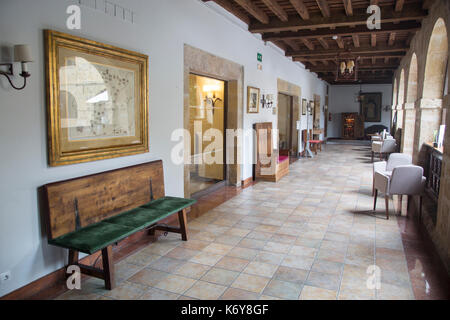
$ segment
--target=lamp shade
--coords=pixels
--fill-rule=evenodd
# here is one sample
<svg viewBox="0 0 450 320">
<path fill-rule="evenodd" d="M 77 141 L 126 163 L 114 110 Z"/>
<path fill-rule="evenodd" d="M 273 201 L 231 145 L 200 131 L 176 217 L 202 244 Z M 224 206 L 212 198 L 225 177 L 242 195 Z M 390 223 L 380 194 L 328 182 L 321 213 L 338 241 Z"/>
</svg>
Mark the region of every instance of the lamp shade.
<svg viewBox="0 0 450 320">
<path fill-rule="evenodd" d="M 14 60 L 17 62 L 32 62 L 33 60 L 31 53 L 31 49 L 29 45 L 15 45 L 14 48 Z"/>
</svg>

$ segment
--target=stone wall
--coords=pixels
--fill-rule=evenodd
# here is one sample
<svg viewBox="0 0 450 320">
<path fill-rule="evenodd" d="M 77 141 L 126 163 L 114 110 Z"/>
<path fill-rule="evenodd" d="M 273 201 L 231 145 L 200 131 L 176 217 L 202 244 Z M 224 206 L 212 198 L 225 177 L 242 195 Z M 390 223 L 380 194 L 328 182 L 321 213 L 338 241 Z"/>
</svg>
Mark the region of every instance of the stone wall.
<svg viewBox="0 0 450 320">
<path fill-rule="evenodd" d="M 428 17 L 422 21 L 422 28 L 412 39 L 410 49 L 407 54 L 402 60 L 400 66 L 394 75 L 394 95 L 400 97 L 406 97 L 403 102 L 401 98 L 393 101 L 393 109 L 402 109 L 403 121 L 402 152 L 412 154 L 414 163 L 422 166 L 426 165 L 426 155 L 424 147 L 424 143 L 433 141 L 433 132 L 438 129 L 441 124 L 450 123 L 450 115 L 447 111 L 450 107 L 448 92 L 444 92 L 445 75 L 449 72 L 446 68 L 448 60 L 448 47 L 450 31 L 450 1 L 444 0 L 436 0 L 430 5 Z M 450 129 L 447 129 L 444 150 L 443 169 L 441 179 L 441 186 L 437 210 L 436 224 L 432 220 L 430 209 L 436 206 L 427 206 L 426 202 L 432 200 L 426 199 L 422 220 L 440 255 L 450 274 Z M 415 202 L 412 208 L 417 208 L 419 204 Z M 400 83 L 400 78 L 404 78 L 404 84 Z"/>
</svg>

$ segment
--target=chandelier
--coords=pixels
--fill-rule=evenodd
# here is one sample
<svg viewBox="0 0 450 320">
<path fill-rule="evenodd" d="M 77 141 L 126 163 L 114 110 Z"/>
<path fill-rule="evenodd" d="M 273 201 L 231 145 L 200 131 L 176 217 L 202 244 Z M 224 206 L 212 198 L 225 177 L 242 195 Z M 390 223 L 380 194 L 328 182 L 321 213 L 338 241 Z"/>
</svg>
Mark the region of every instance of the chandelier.
<svg viewBox="0 0 450 320">
<path fill-rule="evenodd" d="M 336 81 L 345 82 L 354 82 L 358 81 L 358 64 L 360 57 L 355 56 L 351 51 L 349 43 L 344 44 L 344 48 L 348 48 L 343 53 L 339 53 L 336 57 L 337 70 L 336 75 Z"/>
</svg>

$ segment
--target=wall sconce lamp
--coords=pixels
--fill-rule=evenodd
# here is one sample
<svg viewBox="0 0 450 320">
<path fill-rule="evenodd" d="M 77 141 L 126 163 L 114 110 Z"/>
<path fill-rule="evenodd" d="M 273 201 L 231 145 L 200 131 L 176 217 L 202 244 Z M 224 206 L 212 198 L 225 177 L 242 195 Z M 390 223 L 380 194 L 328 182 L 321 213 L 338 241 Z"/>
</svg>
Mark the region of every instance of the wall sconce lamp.
<svg viewBox="0 0 450 320">
<path fill-rule="evenodd" d="M 268 94 L 264 95 L 263 93 L 261 101 L 262 107 L 263 108 L 272 108 L 274 102 L 273 101 L 273 96 L 272 94 Z"/>
<path fill-rule="evenodd" d="M 0 64 L 0 67 L 7 67 L 7 71 L 0 71 L 0 75 L 4 75 L 8 80 L 10 84 L 13 88 L 17 90 L 21 90 L 25 88 L 27 78 L 31 76 L 31 75 L 28 71 L 27 63 L 33 62 L 31 51 L 29 45 L 14 45 L 14 62 L 21 62 L 22 71 L 19 75 L 24 78 L 24 83 L 22 87 L 16 87 L 11 80 L 11 76 L 14 76 L 13 63 L 4 63 Z"/>
<path fill-rule="evenodd" d="M 215 92 L 220 90 L 220 87 L 216 85 L 205 85 L 203 88 L 203 90 L 206 94 L 205 101 L 207 104 L 211 104 L 213 107 L 214 108 L 216 103 L 219 101 L 222 101 L 222 99 L 218 98 L 216 98 L 216 94 Z M 211 97 L 209 97 L 209 93 L 211 93 L 211 91 L 213 96 Z"/>
</svg>

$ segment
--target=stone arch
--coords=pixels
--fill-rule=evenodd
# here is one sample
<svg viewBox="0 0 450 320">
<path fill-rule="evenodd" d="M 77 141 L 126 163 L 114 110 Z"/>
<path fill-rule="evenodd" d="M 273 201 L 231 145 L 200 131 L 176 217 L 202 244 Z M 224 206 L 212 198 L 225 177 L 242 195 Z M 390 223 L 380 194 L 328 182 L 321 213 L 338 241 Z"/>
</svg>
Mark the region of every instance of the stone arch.
<svg viewBox="0 0 450 320">
<path fill-rule="evenodd" d="M 400 76 L 400 78 L 398 88 L 398 103 L 397 103 L 400 107 L 405 101 L 405 69 L 402 69 Z"/>
<path fill-rule="evenodd" d="M 417 57 L 415 53 L 413 53 L 409 66 L 408 77 L 404 80 L 408 82 L 405 83 L 406 87 L 406 95 L 403 113 L 403 120 L 401 150 L 401 152 L 413 156 L 414 140 L 415 130 L 416 114 L 415 103 L 418 98 L 418 66 Z"/>
<path fill-rule="evenodd" d="M 448 36 L 445 21 L 440 17 L 436 22 L 433 29 L 428 46 L 425 69 L 423 92 L 422 97 L 425 99 L 442 99 L 444 93 L 444 89 L 448 58 Z"/>
</svg>

